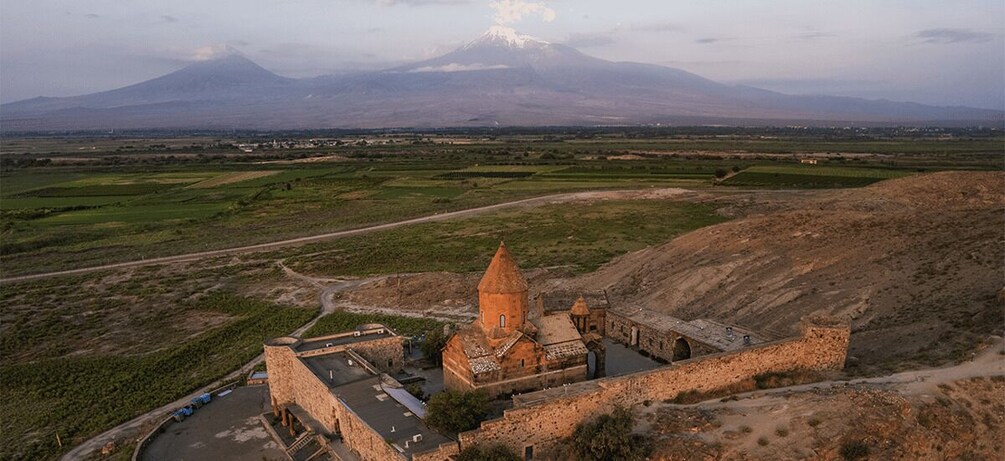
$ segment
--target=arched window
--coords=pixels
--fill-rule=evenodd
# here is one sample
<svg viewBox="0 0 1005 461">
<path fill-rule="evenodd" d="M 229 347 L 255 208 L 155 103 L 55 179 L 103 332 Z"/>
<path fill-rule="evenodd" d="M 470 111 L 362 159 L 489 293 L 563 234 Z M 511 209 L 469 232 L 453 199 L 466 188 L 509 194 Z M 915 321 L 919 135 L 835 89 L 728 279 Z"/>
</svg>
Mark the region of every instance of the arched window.
<svg viewBox="0 0 1005 461">
<path fill-rule="evenodd" d="M 503 328 L 506 326 L 506 322 L 505 315 L 503 314 L 501 314 L 499 320 L 499 326 Z"/>
</svg>

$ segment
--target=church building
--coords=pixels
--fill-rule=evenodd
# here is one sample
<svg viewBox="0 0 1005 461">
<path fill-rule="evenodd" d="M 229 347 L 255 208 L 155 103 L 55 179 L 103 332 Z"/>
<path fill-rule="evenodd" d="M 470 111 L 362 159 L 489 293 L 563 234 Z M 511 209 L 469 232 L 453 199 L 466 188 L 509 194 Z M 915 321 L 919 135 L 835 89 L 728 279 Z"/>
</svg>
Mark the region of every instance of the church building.
<svg viewBox="0 0 1005 461">
<path fill-rule="evenodd" d="M 574 323 L 569 310 L 546 315 L 540 307 L 531 312 L 528 294 L 528 285 L 503 243 L 501 244 L 478 286 L 479 296 L 479 317 L 471 324 L 461 328 L 451 336 L 442 352 L 445 388 L 452 390 L 465 391 L 484 390 L 491 396 L 535 390 L 585 380 L 588 372 L 587 367 L 588 351 L 581 332 Z"/>
</svg>

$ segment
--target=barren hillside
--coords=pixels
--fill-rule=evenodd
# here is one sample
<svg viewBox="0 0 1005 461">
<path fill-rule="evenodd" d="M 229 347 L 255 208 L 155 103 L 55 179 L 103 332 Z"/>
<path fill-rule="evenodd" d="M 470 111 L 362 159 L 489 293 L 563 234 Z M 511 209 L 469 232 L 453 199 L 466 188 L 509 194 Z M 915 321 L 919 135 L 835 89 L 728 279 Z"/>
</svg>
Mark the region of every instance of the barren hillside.
<svg viewBox="0 0 1005 461">
<path fill-rule="evenodd" d="M 756 214 L 686 234 L 666 244 L 625 255 L 590 275 L 558 283 L 585 290 L 606 287 L 615 304 L 645 305 L 686 319 L 708 317 L 784 334 L 795 333 L 800 317 L 818 310 L 851 319 L 853 330 L 850 365 L 866 372 L 896 364 L 932 364 L 968 356 L 976 340 L 990 333 L 999 333 L 1003 325 L 1003 288 L 1005 277 L 1005 173 L 950 172 L 915 176 L 859 189 L 821 192 L 762 205 Z"/>
<path fill-rule="evenodd" d="M 974 460 L 1000 459 L 1003 448 L 1001 435 L 1003 406 L 994 400 L 1005 390 L 1005 379 L 999 376 L 964 379 L 939 384 L 937 388 L 916 393 L 902 385 L 862 384 L 793 391 L 785 390 L 756 398 L 743 398 L 738 401 L 708 402 L 695 406 L 655 405 L 644 410 L 638 419 L 656 441 L 652 460 L 710 460 L 725 459 L 748 460 L 804 459 L 827 460 L 860 459 L 913 460 L 967 459 Z"/>
</svg>

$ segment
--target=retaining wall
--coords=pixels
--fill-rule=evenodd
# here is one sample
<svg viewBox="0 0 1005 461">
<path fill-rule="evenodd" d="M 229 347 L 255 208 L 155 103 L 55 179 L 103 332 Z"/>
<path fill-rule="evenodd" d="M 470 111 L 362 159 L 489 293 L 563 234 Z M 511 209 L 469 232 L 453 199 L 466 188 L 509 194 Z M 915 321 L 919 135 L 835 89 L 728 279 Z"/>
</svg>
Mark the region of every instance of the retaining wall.
<svg viewBox="0 0 1005 461">
<path fill-rule="evenodd" d="M 610 412 L 617 406 L 630 407 L 648 401 L 664 401 L 688 391 L 706 392 L 736 384 L 763 373 L 802 370 L 841 370 L 845 364 L 849 334 L 847 326 L 816 326 L 804 324 L 801 337 L 756 345 L 740 351 L 707 355 L 639 373 L 584 382 L 514 397 L 514 408 L 505 411 L 502 418 L 485 422 L 477 429 L 459 434 L 458 450 L 471 445 L 487 445 L 501 444 L 522 455 L 529 446 L 533 449 L 535 459 L 548 459 L 561 440 L 570 436 L 580 422 Z M 439 458 L 430 452 L 425 459 L 447 459 L 446 451 Z"/>
</svg>

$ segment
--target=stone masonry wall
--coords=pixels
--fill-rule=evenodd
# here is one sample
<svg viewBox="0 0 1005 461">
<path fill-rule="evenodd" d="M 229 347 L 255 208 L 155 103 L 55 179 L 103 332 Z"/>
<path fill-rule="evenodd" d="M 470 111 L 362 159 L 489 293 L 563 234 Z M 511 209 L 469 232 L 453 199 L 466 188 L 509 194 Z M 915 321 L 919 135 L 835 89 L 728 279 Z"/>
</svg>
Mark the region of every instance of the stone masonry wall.
<svg viewBox="0 0 1005 461">
<path fill-rule="evenodd" d="M 342 433 L 345 444 L 360 455 L 362 459 L 378 461 L 401 461 L 406 458 L 386 442 L 332 393 L 330 389 L 299 359 L 296 352 L 288 345 L 271 346 L 267 344 L 265 348 L 266 364 L 269 375 L 270 392 L 274 399 L 274 403 L 280 407 L 292 404 L 299 405 L 330 432 L 338 431 Z M 393 345 L 389 340 L 398 339 L 397 350 L 401 354 L 400 338 L 393 337 L 377 340 L 385 344 L 370 351 L 390 350 Z M 357 353 L 363 355 L 357 347 Z"/>
<path fill-rule="evenodd" d="M 611 339 L 627 345 L 637 346 L 641 350 L 656 358 L 668 362 L 672 362 L 675 342 L 679 338 L 684 338 L 691 350 L 692 357 L 717 353 L 719 351 L 696 340 L 676 332 L 665 332 L 647 325 L 635 322 L 611 311 L 606 317 L 606 336 Z M 638 329 L 638 344 L 631 344 L 631 332 L 633 327 Z"/>
<path fill-rule="evenodd" d="M 378 432 L 373 429 L 362 420 L 340 400 L 335 407 L 340 421 L 340 430 L 343 436 L 343 442 L 359 455 L 361 459 L 369 461 L 403 461 L 408 459 L 395 449 L 381 437 Z"/>
<path fill-rule="evenodd" d="M 533 447 L 535 459 L 549 459 L 548 455 L 562 439 L 571 435 L 578 423 L 611 411 L 616 406 L 632 406 L 647 401 L 661 401 L 674 398 L 682 392 L 693 391 L 705 392 L 731 385 L 765 372 L 783 372 L 803 369 L 816 370 L 838 370 L 844 367 L 850 330 L 846 327 L 803 326 L 802 337 L 756 345 L 736 352 L 714 354 L 683 361 L 649 371 L 624 376 L 600 379 L 522 395 L 517 399 L 515 408 L 505 411 L 502 418 L 481 423 L 481 428 L 459 434 L 459 448 L 480 444 L 501 444 L 522 455 L 527 447 Z"/>
<path fill-rule="evenodd" d="M 587 371 L 587 367 L 585 364 L 564 369 L 556 370 L 518 378 L 508 379 L 476 386 L 474 390 L 483 390 L 491 396 L 495 396 L 517 392 L 528 389 L 537 389 L 560 386 L 565 383 L 584 381 Z"/>
<path fill-rule="evenodd" d="M 377 339 L 360 343 L 351 344 L 348 348 L 352 350 L 364 358 L 377 368 L 386 373 L 392 374 L 404 368 L 404 359 L 403 338 L 400 336 L 393 336 L 387 338 Z"/>
<path fill-rule="evenodd" d="M 412 461 L 453 461 L 459 453 L 459 445 L 455 442 L 449 442 L 440 445 L 438 448 L 418 453 L 414 453 L 412 457 Z"/>
<path fill-rule="evenodd" d="M 266 366 L 270 378 L 268 384 L 273 403 L 283 404 L 293 402 L 294 388 L 296 380 L 290 376 L 294 369 L 294 362 L 299 361 L 295 352 L 289 345 L 273 340 L 277 343 L 271 346 L 268 342 L 264 347 L 264 351 Z M 281 338 L 285 340 L 297 341 L 294 338 Z"/>
</svg>

